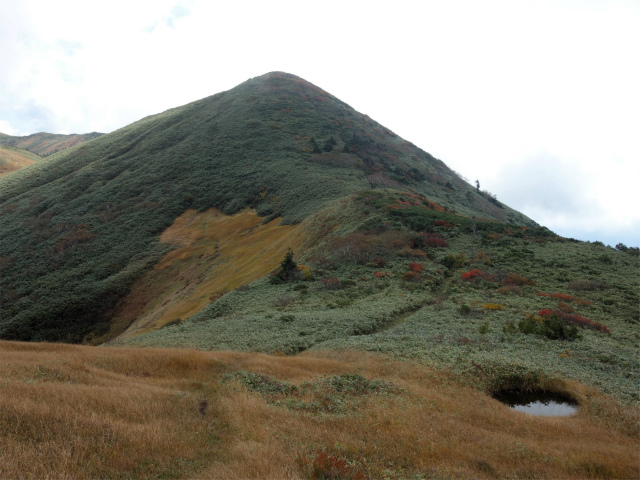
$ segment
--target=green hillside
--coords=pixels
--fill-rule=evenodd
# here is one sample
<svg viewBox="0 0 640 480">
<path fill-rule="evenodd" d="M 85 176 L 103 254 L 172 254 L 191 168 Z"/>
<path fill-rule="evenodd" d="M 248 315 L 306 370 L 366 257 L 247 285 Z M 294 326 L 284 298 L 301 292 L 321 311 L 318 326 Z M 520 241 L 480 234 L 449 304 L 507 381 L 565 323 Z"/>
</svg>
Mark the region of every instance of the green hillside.
<svg viewBox="0 0 640 480">
<path fill-rule="evenodd" d="M 201 211 L 215 206 L 230 215 L 250 206 L 268 220 L 281 216 L 285 223 L 297 223 L 344 196 L 374 188 L 386 187 L 421 193 L 454 213 L 535 228 L 531 220 L 465 183 L 441 162 L 319 88 L 291 74 L 273 73 L 249 80 L 231 90 L 141 120 L 115 132 L 51 155 L 46 163 L 31 165 L 0 180 L 0 228 L 4 235 L 0 247 L 2 303 L 0 337 L 5 339 L 82 341 L 88 333 L 106 333 L 110 323 L 110 312 L 135 281 L 170 248 L 157 239 L 188 207 Z"/>
</svg>

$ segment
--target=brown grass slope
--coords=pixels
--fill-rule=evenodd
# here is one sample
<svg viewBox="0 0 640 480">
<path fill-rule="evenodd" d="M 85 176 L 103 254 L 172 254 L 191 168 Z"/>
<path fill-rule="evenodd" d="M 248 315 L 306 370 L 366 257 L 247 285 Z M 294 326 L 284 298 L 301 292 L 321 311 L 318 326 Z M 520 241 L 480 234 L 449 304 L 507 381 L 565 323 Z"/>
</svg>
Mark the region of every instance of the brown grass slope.
<svg viewBox="0 0 640 480">
<path fill-rule="evenodd" d="M 190 209 L 179 217 L 161 236 L 161 240 L 177 247 L 162 258 L 151 270 L 135 283 L 130 292 L 119 304 L 112 315 L 112 328 L 103 340 L 108 340 L 125 328 L 124 337 L 158 328 L 172 321 L 189 318 L 226 292 L 263 277 L 277 267 L 289 248 L 299 251 L 310 240 L 301 225 L 280 225 L 280 218 L 263 224 L 254 211 L 245 211 L 229 217 L 214 208 L 200 213 Z"/>
<path fill-rule="evenodd" d="M 580 400 L 582 408 L 577 416 L 561 418 L 534 417 L 514 411 L 478 391 L 460 385 L 453 376 L 418 365 L 363 353 L 313 352 L 294 357 L 278 357 L 248 353 L 145 349 L 141 350 L 47 344 L 0 342 L 0 478 L 9 478 L 387 478 L 574 478 L 639 478 L 638 437 L 630 433 L 638 419 L 638 410 L 620 406 L 573 382 L 561 385 Z M 239 371 L 256 372 L 299 385 L 346 374 L 394 382 L 384 393 L 360 393 L 339 397 L 341 410 L 337 414 L 322 408 L 337 398 L 336 391 L 322 387 L 302 398 L 263 395 L 246 390 L 239 381 L 224 381 L 225 374 Z M 606 409 L 630 428 L 609 426 L 604 412 L 590 409 L 590 399 L 597 398 Z M 317 406 L 316 410 L 296 408 L 303 403 Z"/>
<path fill-rule="evenodd" d="M 38 155 L 23 149 L 9 146 L 4 146 L 0 145 L 0 177 L 1 177 L 21 168 L 39 161 L 42 158 Z"/>
</svg>

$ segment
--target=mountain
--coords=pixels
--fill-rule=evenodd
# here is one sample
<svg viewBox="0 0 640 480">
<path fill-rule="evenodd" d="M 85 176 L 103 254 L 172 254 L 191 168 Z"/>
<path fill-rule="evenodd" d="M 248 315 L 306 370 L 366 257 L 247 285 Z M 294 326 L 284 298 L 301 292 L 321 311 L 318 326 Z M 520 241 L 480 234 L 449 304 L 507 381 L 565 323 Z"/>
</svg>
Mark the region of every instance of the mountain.
<svg viewBox="0 0 640 480">
<path fill-rule="evenodd" d="M 201 211 L 214 207 L 229 215 L 248 207 L 270 220 L 281 217 L 286 225 L 298 223 L 334 201 L 352 193 L 378 187 L 407 189 L 426 196 L 457 213 L 534 227 L 535 222 L 468 185 L 441 162 L 319 88 L 291 74 L 273 73 L 249 80 L 231 90 L 141 120 L 122 129 L 52 155 L 47 162 L 33 165 L 2 179 L 0 185 L 3 273 L 2 280 L 3 304 L 0 336 L 15 339 L 79 341 L 98 324 L 110 321 L 104 315 L 126 294 L 134 281 L 168 249 L 158 236 L 189 208 Z M 15 144 L 34 148 L 36 135 Z"/>
<path fill-rule="evenodd" d="M 0 368 L 6 393 L 0 411 L 9 461 L 0 463 L 0 477 L 37 476 L 252 478 L 638 478 L 635 452 L 640 435 L 638 330 L 640 249 L 563 238 L 462 180 L 441 162 L 315 86 L 295 76 L 276 72 L 252 79 L 231 90 L 176 108 L 59 152 L 0 179 Z M 495 398 L 520 393 L 552 393 L 578 405 L 578 413 L 567 419 L 531 417 L 510 409 Z M 102 345 L 98 347 L 45 343 L 49 341 Z M 8 340 L 46 341 L 36 344 Z"/>
<path fill-rule="evenodd" d="M 102 133 L 95 132 L 84 134 L 70 134 L 68 135 L 42 132 L 26 136 L 13 136 L 0 134 L 0 145 L 18 148 L 34 153 L 40 157 L 44 157 L 73 146 L 103 135 Z"/>
<path fill-rule="evenodd" d="M 228 91 L 141 120 L 122 129 L 69 148 L 0 179 L 0 275 L 1 299 L 0 337 L 13 340 L 112 343 L 117 345 L 227 349 L 292 354 L 311 349 L 359 349 L 412 358 L 448 368 L 483 373 L 482 383 L 494 385 L 506 378 L 558 374 L 594 385 L 627 401 L 638 401 L 633 373 L 638 366 L 632 327 L 637 323 L 638 249 L 613 248 L 562 238 L 460 179 L 445 164 L 319 88 L 295 76 L 278 72 L 251 79 Z M 297 262 L 299 270 L 286 270 Z"/>
</svg>

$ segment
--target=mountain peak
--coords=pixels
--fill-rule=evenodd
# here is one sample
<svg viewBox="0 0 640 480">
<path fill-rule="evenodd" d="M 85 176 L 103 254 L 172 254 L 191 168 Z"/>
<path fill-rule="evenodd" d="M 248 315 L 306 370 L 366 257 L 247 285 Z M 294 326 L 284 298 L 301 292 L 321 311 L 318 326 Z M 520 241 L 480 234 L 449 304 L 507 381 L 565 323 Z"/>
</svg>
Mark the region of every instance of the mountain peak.
<svg viewBox="0 0 640 480">
<path fill-rule="evenodd" d="M 0 180 L 0 229 L 5 235 L 0 246 L 0 258 L 12 259 L 0 281 L 4 290 L 17 292 L 3 305 L 0 336 L 19 339 L 82 339 L 99 318 L 108 323 L 108 312 L 164 250 L 157 237 L 189 209 L 201 212 L 214 208 L 229 216 L 250 208 L 267 223 L 280 217 L 283 224 L 299 224 L 324 209 L 359 192 L 388 188 L 400 193 L 394 208 L 411 204 L 407 198 L 422 198 L 451 214 L 522 226 L 536 226 L 535 222 L 464 182 L 445 164 L 327 92 L 301 78 L 285 72 L 269 72 L 222 93 L 141 120 L 119 130 L 61 152 L 47 160 L 12 173 Z M 69 275 L 66 294 L 61 296 L 50 285 Z M 39 134 L 22 139 L 46 147 L 45 137 Z M 32 262 L 30 258 L 43 258 L 42 262 Z M 31 251 L 27 259 L 21 252 Z"/>
</svg>

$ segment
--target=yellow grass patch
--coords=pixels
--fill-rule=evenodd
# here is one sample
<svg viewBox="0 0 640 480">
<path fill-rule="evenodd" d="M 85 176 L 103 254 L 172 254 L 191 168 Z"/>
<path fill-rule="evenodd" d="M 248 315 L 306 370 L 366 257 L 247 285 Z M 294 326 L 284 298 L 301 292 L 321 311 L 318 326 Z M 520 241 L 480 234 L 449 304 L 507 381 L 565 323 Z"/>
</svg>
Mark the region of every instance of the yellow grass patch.
<svg viewBox="0 0 640 480">
<path fill-rule="evenodd" d="M 122 301 L 114 314 L 114 328 L 128 328 L 123 336 L 130 336 L 152 330 L 178 318 L 184 320 L 198 312 L 225 292 L 256 280 L 266 275 L 279 265 L 289 247 L 300 254 L 305 244 L 305 233 L 302 225 L 279 225 L 280 218 L 264 224 L 254 211 L 244 211 L 232 216 L 225 215 L 214 208 L 200 213 L 190 209 L 179 217 L 161 236 L 161 240 L 176 245 L 176 249 L 165 255 L 152 271 L 136 282 L 128 296 Z"/>
<path fill-rule="evenodd" d="M 477 390 L 459 385 L 451 375 L 409 362 L 392 361 L 378 355 L 349 352 L 308 352 L 294 358 L 235 352 L 205 352 L 185 350 L 133 349 L 7 342 L 0 342 L 0 478 L 311 478 L 314 462 L 322 452 L 368 478 L 552 478 L 573 479 L 596 478 L 639 478 L 637 455 L 638 439 L 603 421 L 602 409 L 631 424 L 638 422 L 638 409 L 621 406 L 601 394 L 571 382 L 566 385 L 581 401 L 581 412 L 572 417 L 556 418 L 533 417 L 510 409 Z M 295 384 L 343 374 L 358 374 L 368 379 L 391 381 L 402 390 L 390 395 L 372 395 L 359 398 L 358 409 L 344 414 L 311 414 L 270 403 L 260 393 L 248 391 L 238 382 L 221 382 L 225 374 L 238 371 L 258 372 Z M 599 414 L 589 407 L 598 404 Z"/>
<path fill-rule="evenodd" d="M 39 156 L 28 151 L 16 148 L 0 146 L 0 177 L 1 177 L 26 166 L 37 162 L 40 158 Z"/>
</svg>

